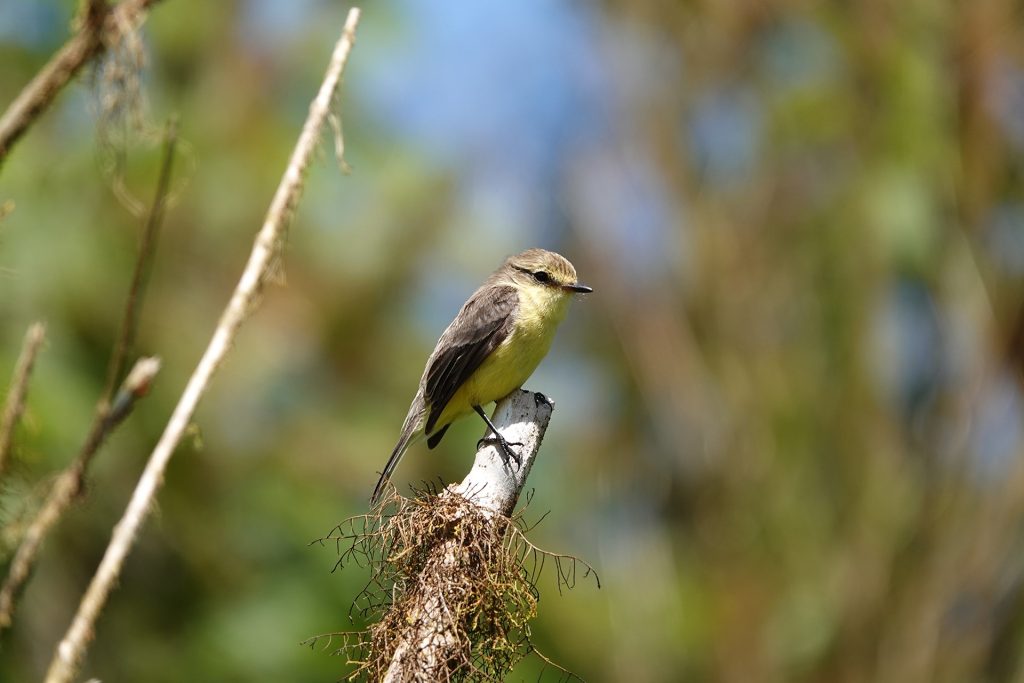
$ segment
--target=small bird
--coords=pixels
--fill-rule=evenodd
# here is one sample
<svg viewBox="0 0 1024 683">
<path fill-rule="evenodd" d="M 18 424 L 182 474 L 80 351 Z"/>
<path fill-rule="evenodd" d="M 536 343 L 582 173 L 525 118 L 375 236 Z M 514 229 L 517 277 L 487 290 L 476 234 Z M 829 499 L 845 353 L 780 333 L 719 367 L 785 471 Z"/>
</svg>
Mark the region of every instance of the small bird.
<svg viewBox="0 0 1024 683">
<path fill-rule="evenodd" d="M 558 325 L 564 318 L 573 295 L 591 293 L 593 288 L 578 283 L 574 266 L 561 255 L 534 247 L 507 259 L 467 301 L 441 336 L 427 361 L 418 389 L 406 416 L 399 439 L 372 494 L 371 505 L 375 505 L 392 473 L 409 446 L 425 436 L 430 449 L 436 447 L 453 421 L 472 412 L 479 414 L 494 435 L 487 440 L 499 443 L 505 457 L 519 462 L 519 457 L 493 425 L 482 406 L 501 399 L 521 387 L 548 352 Z"/>
</svg>

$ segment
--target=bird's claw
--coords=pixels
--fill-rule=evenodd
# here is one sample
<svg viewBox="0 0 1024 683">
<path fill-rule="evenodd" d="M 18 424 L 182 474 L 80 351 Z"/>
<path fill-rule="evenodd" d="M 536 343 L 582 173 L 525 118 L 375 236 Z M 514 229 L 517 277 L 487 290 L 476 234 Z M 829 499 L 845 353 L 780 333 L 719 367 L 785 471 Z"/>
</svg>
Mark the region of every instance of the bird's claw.
<svg viewBox="0 0 1024 683">
<path fill-rule="evenodd" d="M 497 435 L 484 437 L 478 441 L 477 446 L 478 451 L 484 444 L 498 444 L 504 461 L 507 465 L 510 459 L 516 463 L 517 470 L 522 465 L 521 456 L 511 447 L 514 446 L 524 447 L 524 444 L 520 442 L 509 442 L 500 434 L 495 434 Z"/>
</svg>

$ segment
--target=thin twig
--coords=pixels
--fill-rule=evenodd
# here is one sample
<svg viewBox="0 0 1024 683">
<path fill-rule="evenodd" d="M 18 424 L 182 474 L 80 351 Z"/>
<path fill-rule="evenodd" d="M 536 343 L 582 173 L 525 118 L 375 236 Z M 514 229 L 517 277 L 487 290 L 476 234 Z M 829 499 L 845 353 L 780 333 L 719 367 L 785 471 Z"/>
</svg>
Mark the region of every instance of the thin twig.
<svg viewBox="0 0 1024 683">
<path fill-rule="evenodd" d="M 93 632 L 94 625 L 119 575 L 125 559 L 150 508 L 172 454 L 181 439 L 210 380 L 231 347 L 239 329 L 256 304 L 303 188 L 303 176 L 311 160 L 354 42 L 360 10 L 353 8 L 349 13 L 342 35 L 335 47 L 328 69 L 283 176 L 255 242 L 247 264 L 206 350 L 191 377 L 160 439 L 154 449 L 123 516 L 114 528 L 111 540 L 70 626 L 54 655 L 45 680 L 49 683 L 66 683 L 71 680 Z"/>
<path fill-rule="evenodd" d="M 109 367 L 105 395 L 108 399 L 120 380 L 135 341 L 142 300 L 151 269 L 158 231 L 162 223 L 169 192 L 177 141 L 177 120 L 173 116 L 167 123 L 164 137 L 162 161 L 154 198 L 148 214 L 138 249 L 138 253 L 116 343 Z"/>
<path fill-rule="evenodd" d="M 0 168 L 14 145 L 33 123 L 49 106 L 57 95 L 84 66 L 105 51 L 110 35 L 117 35 L 126 27 L 136 28 L 145 18 L 146 10 L 158 0 L 125 0 L 110 8 L 106 2 L 86 1 L 80 28 L 22 90 L 0 118 Z"/>
<path fill-rule="evenodd" d="M 24 410 L 29 381 L 36 357 L 45 338 L 45 325 L 37 321 L 29 327 L 25 335 L 21 351 L 16 364 L 11 384 L 0 420 L 0 479 L 2 479 L 6 469 L 15 428 Z"/>
<path fill-rule="evenodd" d="M 42 544 L 49 532 L 72 504 L 84 485 L 85 475 L 92 460 L 107 437 L 127 415 L 138 398 L 145 394 L 152 378 L 159 369 L 159 362 L 154 359 L 140 359 L 123 383 L 119 392 L 114 394 L 133 345 L 147 277 L 153 259 L 158 231 L 161 225 L 172 173 L 176 139 L 176 122 L 172 119 L 168 124 L 164 141 L 164 153 L 154 198 L 142 235 L 116 342 L 111 353 L 108 370 L 108 381 L 97 403 L 93 421 L 82 446 L 70 465 L 59 474 L 39 512 L 29 525 L 12 562 L 0 591 L 0 632 L 11 625 L 15 601 L 28 577 Z"/>
<path fill-rule="evenodd" d="M 42 543 L 49 532 L 70 506 L 80 491 L 88 463 L 105 439 L 130 412 L 136 401 L 147 393 L 152 381 L 160 366 L 159 360 L 155 358 L 141 358 L 126 379 L 112 404 L 112 408 L 105 414 L 99 425 L 91 431 L 85 444 L 73 463 L 58 476 L 43 506 L 28 528 L 14 556 L 8 573 L 0 590 L 0 630 L 7 628 L 11 625 L 16 598 L 28 577 Z"/>
</svg>

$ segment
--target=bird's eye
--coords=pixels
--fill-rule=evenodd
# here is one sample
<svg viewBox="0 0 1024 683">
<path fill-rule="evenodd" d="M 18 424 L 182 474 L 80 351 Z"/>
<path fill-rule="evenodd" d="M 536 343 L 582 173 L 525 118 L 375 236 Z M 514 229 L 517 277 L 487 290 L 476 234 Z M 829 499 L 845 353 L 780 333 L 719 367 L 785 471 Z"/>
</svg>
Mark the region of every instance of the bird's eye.
<svg viewBox="0 0 1024 683">
<path fill-rule="evenodd" d="M 541 270 L 533 273 L 533 276 L 535 280 L 541 283 L 546 283 L 550 282 L 550 275 L 546 272 Z"/>
</svg>

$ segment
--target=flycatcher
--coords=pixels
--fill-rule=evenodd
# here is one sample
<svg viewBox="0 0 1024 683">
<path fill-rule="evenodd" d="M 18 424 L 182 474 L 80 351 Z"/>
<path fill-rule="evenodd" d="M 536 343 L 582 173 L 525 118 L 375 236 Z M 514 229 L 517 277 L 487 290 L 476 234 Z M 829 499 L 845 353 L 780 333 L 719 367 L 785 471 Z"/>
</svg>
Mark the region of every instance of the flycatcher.
<svg viewBox="0 0 1024 683">
<path fill-rule="evenodd" d="M 548 352 L 558 325 L 565 317 L 569 303 L 575 293 L 589 293 L 593 289 L 579 283 L 574 266 L 559 254 L 535 248 L 508 258 L 467 301 L 440 338 L 428 360 L 396 445 L 373 492 L 370 504 L 375 504 L 391 474 L 410 445 L 426 436 L 428 448 L 436 448 L 453 420 L 475 411 L 489 427 L 505 456 L 519 462 L 519 457 L 494 426 L 482 406 L 501 399 L 521 387 Z"/>
</svg>

